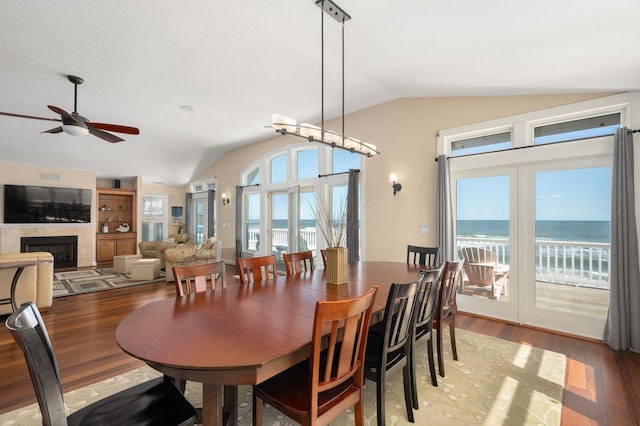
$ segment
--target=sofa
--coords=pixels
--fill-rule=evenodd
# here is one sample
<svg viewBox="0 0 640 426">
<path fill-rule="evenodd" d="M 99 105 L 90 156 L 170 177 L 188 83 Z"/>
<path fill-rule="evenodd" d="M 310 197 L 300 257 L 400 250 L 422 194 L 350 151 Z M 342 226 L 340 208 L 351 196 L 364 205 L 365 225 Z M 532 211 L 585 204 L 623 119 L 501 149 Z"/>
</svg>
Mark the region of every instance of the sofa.
<svg viewBox="0 0 640 426">
<path fill-rule="evenodd" d="M 165 249 L 165 269 L 166 281 L 174 281 L 173 271 L 172 269 L 174 265 L 180 266 L 195 265 L 215 262 L 221 260 L 221 255 L 222 243 L 213 236 L 197 246 L 185 246 Z"/>
<path fill-rule="evenodd" d="M 33 301 L 40 310 L 45 310 L 52 305 L 53 297 L 53 254 L 46 252 L 30 252 L 28 253 L 0 253 L 0 262 L 7 262 L 23 260 L 49 260 L 52 262 L 24 268 L 16 287 L 16 305 L 19 306 L 24 302 Z M 11 285 L 16 269 L 0 269 L 0 299 L 10 298 L 10 293 Z M 0 305 L 0 316 L 12 313 L 12 308 L 10 304 Z"/>
<path fill-rule="evenodd" d="M 143 258 L 156 258 L 161 260 L 161 268 L 165 268 L 165 253 L 168 248 L 172 248 L 184 246 L 192 246 L 194 245 L 193 241 L 188 234 L 169 234 L 167 240 L 163 241 L 149 241 L 141 242 L 138 244 L 140 252 Z"/>
</svg>

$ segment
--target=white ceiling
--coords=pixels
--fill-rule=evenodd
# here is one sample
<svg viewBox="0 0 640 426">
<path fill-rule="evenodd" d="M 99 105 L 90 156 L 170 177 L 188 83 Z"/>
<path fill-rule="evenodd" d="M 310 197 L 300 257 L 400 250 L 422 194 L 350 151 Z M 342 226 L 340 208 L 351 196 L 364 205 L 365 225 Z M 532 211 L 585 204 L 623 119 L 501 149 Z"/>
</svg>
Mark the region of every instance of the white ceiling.
<svg viewBox="0 0 640 426">
<path fill-rule="evenodd" d="M 126 141 L 112 144 L 92 136 L 76 137 L 65 134 L 39 134 L 57 124 L 38 120 L 0 116 L 0 161 L 95 171 L 99 177 L 124 178 L 143 175 L 143 181 L 185 185 L 229 149 L 274 136 L 265 127 L 274 112 L 296 117 L 299 121 L 320 122 L 320 10 L 312 0 L 220 0 L 54 1 L 1 0 L 0 5 L 0 111 L 57 119 L 46 105 L 55 105 L 69 112 L 73 111 L 73 86 L 65 76 L 70 73 L 86 80 L 78 89 L 78 112 L 93 121 L 139 127 L 140 135 L 121 135 Z M 402 0 L 382 2 L 375 0 L 336 0 L 353 18 L 345 25 L 346 113 L 398 98 L 528 94 L 640 91 L 640 55 L 638 51 L 640 7 L 639 0 L 542 0 L 527 2 L 508 0 L 462 1 Z M 325 119 L 340 115 L 340 26 L 331 19 L 325 19 Z M 182 111 L 184 105 L 194 107 L 194 112 Z"/>
</svg>

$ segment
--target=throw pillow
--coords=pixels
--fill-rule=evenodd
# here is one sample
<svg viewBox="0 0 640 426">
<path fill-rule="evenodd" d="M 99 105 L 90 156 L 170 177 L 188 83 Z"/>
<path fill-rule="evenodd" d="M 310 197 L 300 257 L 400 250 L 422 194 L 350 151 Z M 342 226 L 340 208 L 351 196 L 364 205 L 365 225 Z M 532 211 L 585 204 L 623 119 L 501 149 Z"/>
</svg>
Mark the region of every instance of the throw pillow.
<svg viewBox="0 0 640 426">
<path fill-rule="evenodd" d="M 202 249 L 210 249 L 214 248 L 216 243 L 217 243 L 217 239 L 215 237 L 211 237 L 202 243 Z"/>
</svg>

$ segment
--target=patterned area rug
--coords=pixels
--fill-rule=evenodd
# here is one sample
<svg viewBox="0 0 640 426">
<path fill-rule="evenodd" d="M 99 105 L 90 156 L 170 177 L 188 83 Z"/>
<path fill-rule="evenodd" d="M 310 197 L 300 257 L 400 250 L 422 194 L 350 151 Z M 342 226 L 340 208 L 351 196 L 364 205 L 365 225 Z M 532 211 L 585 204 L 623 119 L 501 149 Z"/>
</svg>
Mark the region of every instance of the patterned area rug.
<svg viewBox="0 0 640 426">
<path fill-rule="evenodd" d="M 425 344 L 417 348 L 418 360 L 417 373 L 420 408 L 414 412 L 415 425 L 560 425 L 566 359 L 564 355 L 458 329 L 455 333 L 460 361 L 453 361 L 450 351 L 445 352 L 446 377 L 438 377 L 438 387 L 431 386 Z M 154 377 L 159 377 L 159 373 L 149 367 L 144 367 L 90 386 L 66 393 L 65 400 L 70 412 L 76 411 L 87 404 L 118 391 Z M 386 409 L 387 425 L 408 425 L 404 402 L 401 371 L 389 376 L 386 386 Z M 41 424 L 41 417 L 36 404 L 0 416 L 0 426 Z M 250 426 L 252 417 L 252 391 L 250 386 L 239 386 L 238 425 Z M 375 383 L 366 380 L 364 408 L 365 424 L 373 426 L 377 424 L 376 417 Z M 297 424 L 267 405 L 264 411 L 264 424 L 274 426 L 296 425 Z M 197 407 L 202 405 L 202 385 L 187 381 L 187 398 Z M 348 410 L 330 424 L 334 426 L 353 426 L 354 417 L 352 410 Z M 449 349 L 448 336 L 445 343 Z"/>
<path fill-rule="evenodd" d="M 54 273 L 53 292 L 53 298 L 77 294 L 86 293 L 151 283 L 165 280 L 165 272 L 161 271 L 160 275 L 157 279 L 142 281 L 132 281 L 129 274 L 114 273 L 111 268 L 101 268 L 103 269 L 84 270 Z"/>
</svg>

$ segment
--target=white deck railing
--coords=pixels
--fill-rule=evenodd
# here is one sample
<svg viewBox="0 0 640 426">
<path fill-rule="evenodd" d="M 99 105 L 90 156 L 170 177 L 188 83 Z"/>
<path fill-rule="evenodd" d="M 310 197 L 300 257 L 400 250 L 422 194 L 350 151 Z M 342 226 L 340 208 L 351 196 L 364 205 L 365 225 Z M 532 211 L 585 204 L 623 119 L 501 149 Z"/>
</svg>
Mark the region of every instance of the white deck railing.
<svg viewBox="0 0 640 426">
<path fill-rule="evenodd" d="M 609 272 L 610 244 L 604 243 L 558 241 L 552 240 L 536 240 L 536 247 L 535 251 L 536 261 L 535 267 L 536 275 L 536 281 L 544 281 L 553 283 L 602 288 L 609 288 Z M 498 239 L 470 237 L 459 237 L 457 241 L 458 252 L 462 246 L 484 247 L 498 254 L 498 262 L 505 265 L 509 264 L 509 245 L 507 239 Z"/>
<path fill-rule="evenodd" d="M 572 242 L 549 240 L 536 240 L 535 254 L 536 258 L 536 280 L 554 283 L 603 288 L 609 288 L 609 272 L 610 244 L 604 243 L 578 242 Z M 457 239 L 458 252 L 464 246 L 474 246 L 489 249 L 498 255 L 498 264 L 509 265 L 509 244 L 506 238 L 461 237 Z M 288 247 L 288 229 L 272 229 L 272 247 Z M 317 237 L 315 229 L 304 229 L 300 231 L 301 239 L 306 242 L 308 250 L 315 250 L 317 246 Z M 248 236 L 248 249 L 254 251 L 259 240 L 259 230 L 251 230 Z"/>
</svg>

